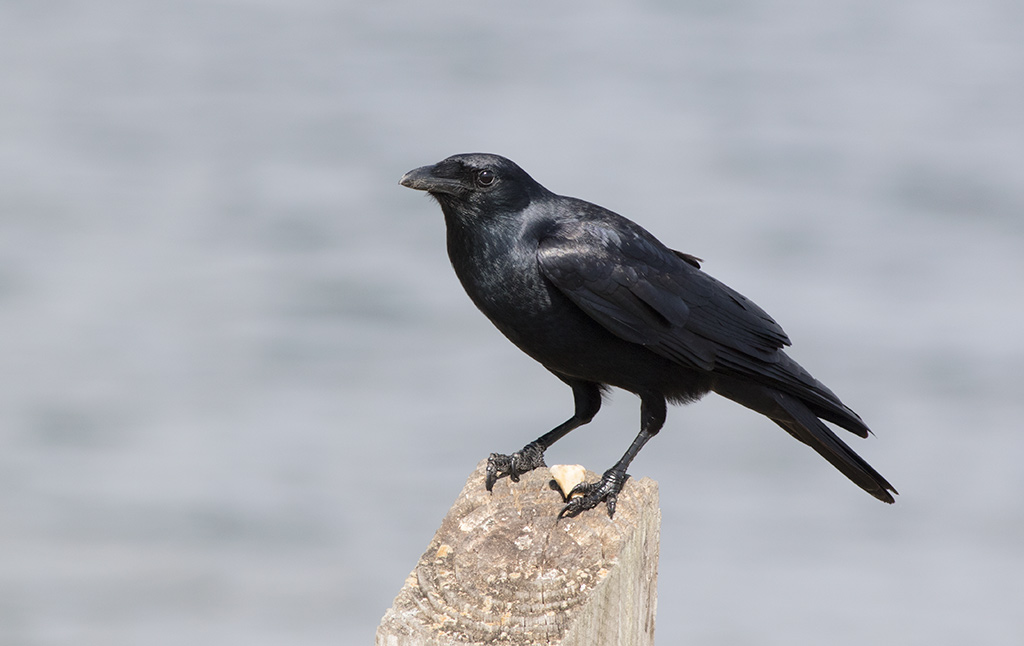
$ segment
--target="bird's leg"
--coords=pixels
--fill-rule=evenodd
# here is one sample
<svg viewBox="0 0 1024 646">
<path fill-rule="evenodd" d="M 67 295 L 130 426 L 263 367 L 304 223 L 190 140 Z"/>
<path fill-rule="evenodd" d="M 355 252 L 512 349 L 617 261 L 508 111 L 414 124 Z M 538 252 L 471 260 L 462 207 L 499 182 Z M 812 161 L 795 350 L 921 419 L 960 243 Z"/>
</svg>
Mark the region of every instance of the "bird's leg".
<svg viewBox="0 0 1024 646">
<path fill-rule="evenodd" d="M 591 421 L 601 407 L 601 393 L 598 384 L 591 382 L 563 379 L 573 388 L 575 411 L 572 417 L 542 436 L 511 455 L 492 453 L 487 460 L 485 484 L 487 490 L 492 491 L 493 486 L 498 479 L 507 476 L 514 482 L 519 482 L 519 476 L 541 466 L 545 466 L 544 453 L 551 445 L 574 429 Z"/>
<path fill-rule="evenodd" d="M 625 482 L 629 477 L 626 472 L 629 465 L 649 439 L 658 433 L 663 425 L 666 417 L 666 403 L 663 396 L 656 394 L 641 394 L 641 430 L 621 459 L 604 473 L 600 481 L 593 483 L 580 483 L 571 490 L 568 496 L 568 503 L 559 514 L 558 518 L 573 517 L 586 510 L 594 508 L 602 501 L 606 502 L 609 517 L 613 517 L 615 511 L 617 496 L 621 491 Z"/>
</svg>

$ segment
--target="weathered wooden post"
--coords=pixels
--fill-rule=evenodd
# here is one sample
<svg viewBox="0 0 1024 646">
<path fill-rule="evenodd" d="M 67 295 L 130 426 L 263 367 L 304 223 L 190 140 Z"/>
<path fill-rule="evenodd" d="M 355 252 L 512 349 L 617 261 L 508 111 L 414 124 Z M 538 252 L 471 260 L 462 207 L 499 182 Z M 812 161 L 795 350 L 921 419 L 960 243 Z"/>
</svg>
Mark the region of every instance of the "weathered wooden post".
<svg viewBox="0 0 1024 646">
<path fill-rule="evenodd" d="M 477 467 L 380 624 L 375 646 L 448 646 L 474 644 L 589 646 L 653 646 L 660 521 L 657 484 L 648 478 L 628 480 L 618 500 L 614 519 L 609 519 L 603 505 L 572 519 L 555 520 L 563 504 L 561 495 L 553 489 L 550 471 L 544 467 L 525 474 L 517 484 L 501 479 L 491 495 L 483 488 L 485 460 Z M 600 476 L 588 472 L 587 481 L 595 481 Z"/>
</svg>

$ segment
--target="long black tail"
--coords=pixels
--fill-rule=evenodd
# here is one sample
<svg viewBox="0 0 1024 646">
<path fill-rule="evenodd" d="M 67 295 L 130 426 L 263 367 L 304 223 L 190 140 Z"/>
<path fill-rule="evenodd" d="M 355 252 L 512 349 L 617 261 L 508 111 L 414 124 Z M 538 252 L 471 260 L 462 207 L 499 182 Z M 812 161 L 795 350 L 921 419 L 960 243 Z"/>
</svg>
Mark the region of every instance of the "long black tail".
<svg viewBox="0 0 1024 646">
<path fill-rule="evenodd" d="M 830 430 L 802 401 L 788 394 L 777 391 L 772 394 L 779 405 L 788 415 L 784 416 L 772 417 L 773 421 L 801 442 L 807 444 L 856 484 L 876 498 L 890 504 L 894 502 L 893 494 L 897 493 L 891 484 Z"/>
<path fill-rule="evenodd" d="M 890 504 L 894 502 L 893 494 L 897 494 L 895 488 L 839 438 L 820 420 L 818 415 L 839 424 L 858 435 L 867 435 L 867 428 L 853 412 L 843 406 L 855 419 L 847 419 L 834 407 L 826 416 L 817 404 L 813 408 L 796 396 L 760 383 L 737 379 L 721 379 L 714 389 L 717 393 L 765 415 L 798 440 L 809 446 L 852 481 L 877 499 Z"/>
</svg>

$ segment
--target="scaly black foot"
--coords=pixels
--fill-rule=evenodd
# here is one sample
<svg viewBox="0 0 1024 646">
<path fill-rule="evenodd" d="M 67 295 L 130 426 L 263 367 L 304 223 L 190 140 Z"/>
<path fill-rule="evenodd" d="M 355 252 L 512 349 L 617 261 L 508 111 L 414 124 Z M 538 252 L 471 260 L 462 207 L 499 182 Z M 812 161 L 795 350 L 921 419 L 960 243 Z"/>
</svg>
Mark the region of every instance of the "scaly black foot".
<svg viewBox="0 0 1024 646">
<path fill-rule="evenodd" d="M 581 483 L 575 486 L 568 495 L 569 501 L 559 514 L 558 519 L 565 517 L 573 517 L 586 510 L 593 509 L 602 501 L 606 502 L 609 518 L 613 517 L 616 505 L 617 497 L 629 476 L 625 473 L 612 468 L 605 472 L 599 482 L 593 483 Z"/>
<path fill-rule="evenodd" d="M 508 455 L 493 453 L 489 456 L 486 468 L 486 474 L 485 485 L 488 492 L 492 491 L 493 486 L 498 479 L 507 476 L 514 482 L 519 482 L 519 476 L 541 466 L 546 466 L 543 456 L 544 450 L 542 446 L 536 442 L 531 442 L 518 452 Z"/>
</svg>

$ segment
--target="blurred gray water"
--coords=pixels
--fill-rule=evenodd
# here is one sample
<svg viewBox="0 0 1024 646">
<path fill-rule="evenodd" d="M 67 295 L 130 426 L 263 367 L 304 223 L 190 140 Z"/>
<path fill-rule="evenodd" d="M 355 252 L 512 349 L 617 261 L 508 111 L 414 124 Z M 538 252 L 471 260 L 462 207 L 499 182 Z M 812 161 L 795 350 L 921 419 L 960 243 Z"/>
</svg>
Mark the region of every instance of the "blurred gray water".
<svg viewBox="0 0 1024 646">
<path fill-rule="evenodd" d="M 673 247 L 702 256 L 707 270 L 767 308 L 795 340 L 792 354 L 864 416 L 877 437 L 850 442 L 903 493 L 895 507 L 880 505 L 763 418 L 716 398 L 671 411 L 665 430 L 634 463 L 632 473 L 659 479 L 664 512 L 658 627 L 660 644 L 1019 644 L 1024 638 L 1024 396 L 1024 28 L 1024 9 L 1012 1 L 781 3 L 403 2 L 99 0 L 0 4 L 0 567 L 0 644 L 370 644 L 377 623 L 476 462 L 490 451 L 512 451 L 569 415 L 571 392 L 503 339 L 469 304 L 448 265 L 437 205 L 396 183 L 402 172 L 457 152 L 494 151 L 516 160 L 551 190 L 595 201 L 639 221 Z M 548 462 L 580 462 L 601 471 L 620 455 L 636 431 L 637 401 L 620 392 L 595 421 L 552 448 Z"/>
</svg>

